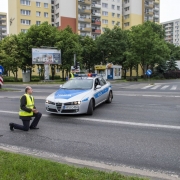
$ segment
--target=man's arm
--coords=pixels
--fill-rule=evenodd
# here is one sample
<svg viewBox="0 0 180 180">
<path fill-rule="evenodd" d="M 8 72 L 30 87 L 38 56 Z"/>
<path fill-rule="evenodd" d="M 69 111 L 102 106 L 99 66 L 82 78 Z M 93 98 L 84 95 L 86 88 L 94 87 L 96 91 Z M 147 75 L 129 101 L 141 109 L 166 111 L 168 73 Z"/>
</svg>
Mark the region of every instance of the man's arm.
<svg viewBox="0 0 180 180">
<path fill-rule="evenodd" d="M 27 102 L 26 98 L 25 94 L 24 97 L 23 95 L 20 101 L 20 108 L 24 111 L 28 112 L 28 113 L 32 112 L 32 109 L 26 107 Z"/>
</svg>

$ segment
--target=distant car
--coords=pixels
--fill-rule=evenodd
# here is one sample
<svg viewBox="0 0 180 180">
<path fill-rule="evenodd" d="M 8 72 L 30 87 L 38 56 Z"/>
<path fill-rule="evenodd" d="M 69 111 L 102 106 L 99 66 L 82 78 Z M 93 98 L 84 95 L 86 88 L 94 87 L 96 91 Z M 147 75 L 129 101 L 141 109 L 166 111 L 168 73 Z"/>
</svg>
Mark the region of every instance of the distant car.
<svg viewBox="0 0 180 180">
<path fill-rule="evenodd" d="M 113 92 L 111 86 L 111 84 L 100 77 L 78 77 L 71 79 L 64 84 L 65 85 L 60 85 L 60 89 L 50 95 L 46 98 L 45 107 L 47 112 L 57 114 L 85 114 L 92 115 L 95 108 L 99 105 L 104 102 L 111 103 L 113 98 Z"/>
</svg>

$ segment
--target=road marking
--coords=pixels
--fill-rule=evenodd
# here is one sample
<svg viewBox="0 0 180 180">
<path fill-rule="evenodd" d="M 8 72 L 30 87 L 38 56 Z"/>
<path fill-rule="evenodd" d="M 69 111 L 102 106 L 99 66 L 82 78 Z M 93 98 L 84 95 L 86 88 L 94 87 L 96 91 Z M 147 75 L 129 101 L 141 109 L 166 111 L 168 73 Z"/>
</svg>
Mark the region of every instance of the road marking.
<svg viewBox="0 0 180 180">
<path fill-rule="evenodd" d="M 164 90 L 170 86 L 168 85 L 166 85 L 162 87 L 161 90 Z"/>
<path fill-rule="evenodd" d="M 62 156 L 62 155 L 58 153 L 54 153 L 46 151 L 19 146 L 10 145 L 8 144 L 4 144 L 0 143 L 0 149 L 2 150 L 20 154 L 24 154 L 45 159 L 61 163 L 76 165 L 78 165 L 82 167 L 86 167 L 90 168 L 94 167 L 95 168 L 98 170 L 115 171 L 121 173 L 121 174 L 125 173 L 126 174 L 124 175 L 129 174 L 132 176 L 137 176 L 149 177 L 159 179 L 169 180 L 169 179 L 173 180 L 177 180 L 179 177 L 178 175 L 170 174 L 169 173 L 169 172 L 157 172 L 147 169 L 140 169 L 129 167 L 125 165 L 109 165 L 103 162 L 91 161 L 79 159 L 71 158 L 73 157 Z"/>
<path fill-rule="evenodd" d="M 147 85 L 149 86 L 146 86 L 140 89 L 147 89 L 153 86 L 151 85 Z"/>
<path fill-rule="evenodd" d="M 157 85 L 152 88 L 150 89 L 156 89 L 160 87 L 162 85 Z"/>
<path fill-rule="evenodd" d="M 130 122 L 124 121 L 108 120 L 101 119 L 85 118 L 78 118 L 74 117 L 74 119 L 76 119 L 84 121 L 96 122 L 109 124 L 113 124 L 126 125 L 131 126 L 146 127 L 158 128 L 169 129 L 180 130 L 180 126 L 163 125 L 159 124 L 154 124 L 142 123 Z M 0 113 L 14 114 L 18 114 L 18 112 L 8 111 L 6 111 L 0 110 Z M 50 115 L 44 114 L 43 113 L 43 117 L 51 117 Z"/>
<path fill-rule="evenodd" d="M 171 86 L 173 87 L 169 90 L 176 90 L 177 88 L 177 86 Z"/>
</svg>

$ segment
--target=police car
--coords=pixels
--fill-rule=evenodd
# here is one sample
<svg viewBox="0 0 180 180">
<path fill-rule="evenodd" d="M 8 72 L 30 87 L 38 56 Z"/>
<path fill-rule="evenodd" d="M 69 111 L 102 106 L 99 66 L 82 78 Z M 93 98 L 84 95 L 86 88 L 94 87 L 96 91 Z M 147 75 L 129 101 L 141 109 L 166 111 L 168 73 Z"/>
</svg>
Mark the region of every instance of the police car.
<svg viewBox="0 0 180 180">
<path fill-rule="evenodd" d="M 46 110 L 48 113 L 61 114 L 85 114 L 92 115 L 95 108 L 96 107 L 104 102 L 111 103 L 113 98 L 113 93 L 110 82 L 108 82 L 101 77 L 76 77 L 72 79 L 71 79 L 64 84 L 60 85 L 60 89 L 50 95 L 46 98 L 45 106 Z"/>
</svg>

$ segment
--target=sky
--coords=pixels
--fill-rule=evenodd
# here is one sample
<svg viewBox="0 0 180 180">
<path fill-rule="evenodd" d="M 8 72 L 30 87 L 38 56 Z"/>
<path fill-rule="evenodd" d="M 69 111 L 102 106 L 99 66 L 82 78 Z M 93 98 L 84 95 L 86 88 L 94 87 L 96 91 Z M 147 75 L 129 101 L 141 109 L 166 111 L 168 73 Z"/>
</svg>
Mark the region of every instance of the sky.
<svg viewBox="0 0 180 180">
<path fill-rule="evenodd" d="M 180 19 L 180 0 L 160 0 L 161 4 L 160 2 L 160 21 L 161 23 L 164 22 L 176 19 Z M 8 12 L 8 0 L 0 0 L 0 12 Z M 135 1 L 137 0 L 132 0 Z"/>
</svg>

